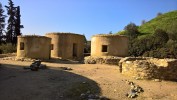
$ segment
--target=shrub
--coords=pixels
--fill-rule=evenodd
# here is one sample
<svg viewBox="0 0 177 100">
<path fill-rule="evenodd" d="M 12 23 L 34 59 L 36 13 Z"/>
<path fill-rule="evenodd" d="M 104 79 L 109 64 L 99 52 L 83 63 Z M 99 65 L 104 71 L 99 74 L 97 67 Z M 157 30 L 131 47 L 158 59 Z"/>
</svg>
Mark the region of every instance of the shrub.
<svg viewBox="0 0 177 100">
<path fill-rule="evenodd" d="M 17 50 L 16 45 L 12 45 L 11 43 L 6 43 L 8 44 L 1 44 L 0 47 L 0 54 L 11 53 L 16 52 L 16 48 Z"/>
</svg>

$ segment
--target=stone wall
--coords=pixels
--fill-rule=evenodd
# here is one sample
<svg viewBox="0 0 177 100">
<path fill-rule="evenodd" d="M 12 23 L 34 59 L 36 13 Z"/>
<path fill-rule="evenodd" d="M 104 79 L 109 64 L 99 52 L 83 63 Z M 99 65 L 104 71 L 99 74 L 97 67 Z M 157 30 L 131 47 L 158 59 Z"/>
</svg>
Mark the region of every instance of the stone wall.
<svg viewBox="0 0 177 100">
<path fill-rule="evenodd" d="M 120 68 L 123 75 L 129 76 L 134 78 L 137 79 L 156 79 L 173 80 L 177 80 L 177 59 L 165 59 L 149 58 L 132 58 L 126 57 L 128 58 L 121 59 L 119 63 Z"/>
<path fill-rule="evenodd" d="M 87 64 L 107 64 L 114 65 L 118 65 L 119 61 L 120 61 L 121 57 L 108 56 L 94 57 L 89 56 L 84 58 L 84 63 Z"/>
</svg>

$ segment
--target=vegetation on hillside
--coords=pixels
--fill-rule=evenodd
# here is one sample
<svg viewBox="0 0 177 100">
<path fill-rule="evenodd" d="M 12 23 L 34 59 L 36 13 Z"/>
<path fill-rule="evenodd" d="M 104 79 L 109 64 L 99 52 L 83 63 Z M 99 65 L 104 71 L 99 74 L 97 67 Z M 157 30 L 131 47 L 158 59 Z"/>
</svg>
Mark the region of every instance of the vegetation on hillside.
<svg viewBox="0 0 177 100">
<path fill-rule="evenodd" d="M 126 36 L 128 36 L 130 40 L 129 45 L 129 55 L 132 56 L 144 56 L 160 58 L 177 58 L 177 11 L 174 11 L 163 14 L 161 14 L 155 18 L 145 23 L 140 26 L 137 26 L 133 23 L 131 23 L 126 26 L 125 25 L 124 31 L 118 32 L 118 34 L 128 35 Z"/>
<path fill-rule="evenodd" d="M 167 32 L 168 33 L 177 33 L 177 28 L 174 27 L 177 27 L 177 10 L 175 11 L 170 12 L 163 14 L 162 14 L 151 20 L 142 25 L 138 28 L 139 32 L 143 34 L 150 34 L 154 33 L 156 29 L 161 29 Z"/>
</svg>

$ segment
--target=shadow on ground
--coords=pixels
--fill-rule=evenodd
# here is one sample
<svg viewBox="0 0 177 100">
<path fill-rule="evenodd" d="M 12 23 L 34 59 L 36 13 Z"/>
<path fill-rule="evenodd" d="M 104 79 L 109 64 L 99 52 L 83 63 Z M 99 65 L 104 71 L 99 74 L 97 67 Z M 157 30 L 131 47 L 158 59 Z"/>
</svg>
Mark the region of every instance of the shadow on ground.
<svg viewBox="0 0 177 100">
<path fill-rule="evenodd" d="M 47 60 L 43 60 L 43 62 L 51 63 L 55 63 L 66 64 L 83 64 L 83 62 L 75 60 L 61 59 L 55 59 L 54 58 Z"/>
<path fill-rule="evenodd" d="M 0 70 L 0 100 L 78 100 L 82 99 L 80 97 L 81 93 L 85 93 L 89 91 L 94 94 L 95 94 L 101 95 L 101 91 L 100 88 L 97 83 L 92 80 L 87 78 L 80 75 L 75 74 L 71 72 L 55 69 L 47 69 L 43 70 L 41 69 L 38 71 L 24 70 L 22 66 L 3 64 L 2 63 Z"/>
</svg>

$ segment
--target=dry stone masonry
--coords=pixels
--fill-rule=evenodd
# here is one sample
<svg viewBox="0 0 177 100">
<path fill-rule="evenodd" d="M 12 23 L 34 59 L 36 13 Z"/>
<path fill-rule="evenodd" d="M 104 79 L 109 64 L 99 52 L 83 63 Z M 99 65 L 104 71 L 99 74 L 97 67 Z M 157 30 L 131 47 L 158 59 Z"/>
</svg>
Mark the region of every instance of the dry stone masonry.
<svg viewBox="0 0 177 100">
<path fill-rule="evenodd" d="M 119 62 L 122 57 L 109 56 L 105 56 L 95 57 L 89 56 L 84 58 L 84 63 L 87 64 L 107 64 L 114 65 L 118 65 Z"/>
<path fill-rule="evenodd" d="M 15 57 L 6 57 L 0 58 L 0 60 L 9 60 L 20 61 L 33 62 L 37 59 L 27 58 L 21 57 L 17 57 L 13 56 Z"/>
<path fill-rule="evenodd" d="M 127 57 L 119 61 L 119 66 L 123 75 L 129 76 L 134 78 L 137 79 L 155 79 L 172 80 L 177 80 L 177 59 L 165 59 L 149 58 L 139 58 Z"/>
<path fill-rule="evenodd" d="M 177 81 L 177 59 L 171 59 L 165 58 L 167 59 L 161 59 L 149 57 L 124 57 L 126 58 L 111 56 L 102 56 L 98 57 L 88 56 L 89 57 L 85 57 L 84 62 L 86 64 L 103 64 L 118 65 L 121 73 L 124 75 L 137 79 L 153 79 L 157 81 L 158 80 L 170 80 Z"/>
</svg>

